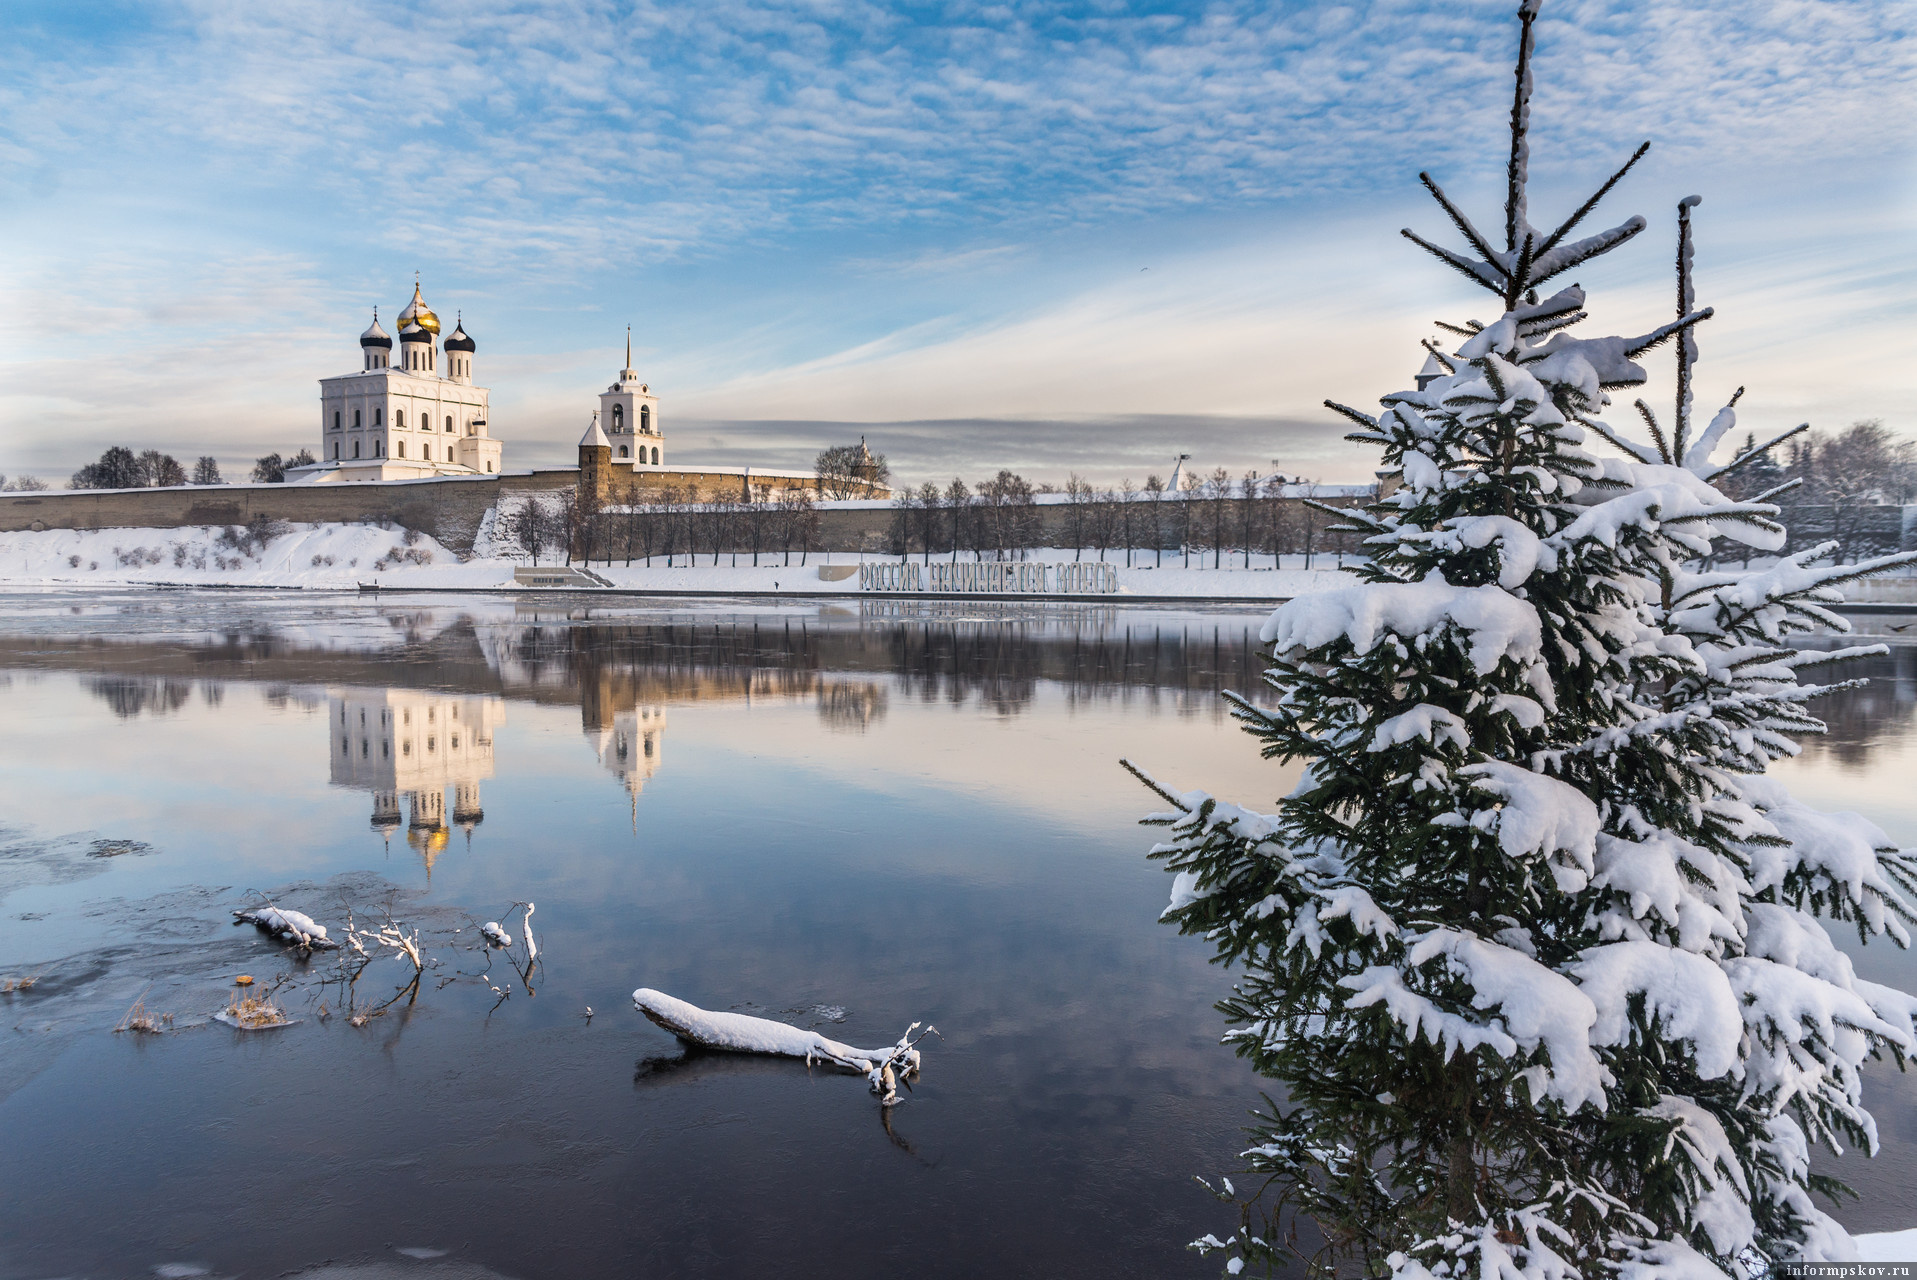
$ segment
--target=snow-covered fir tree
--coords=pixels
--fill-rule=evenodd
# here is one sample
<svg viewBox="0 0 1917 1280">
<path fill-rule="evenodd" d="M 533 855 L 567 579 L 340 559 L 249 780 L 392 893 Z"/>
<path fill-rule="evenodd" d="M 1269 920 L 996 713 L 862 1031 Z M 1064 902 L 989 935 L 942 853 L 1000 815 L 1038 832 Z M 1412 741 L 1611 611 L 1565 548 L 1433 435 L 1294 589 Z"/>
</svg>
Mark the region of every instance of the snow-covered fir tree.
<svg viewBox="0 0 1917 1280">
<path fill-rule="evenodd" d="M 1774 493 L 1734 500 L 1723 487 L 1772 442 L 1713 463 L 1736 417 L 1728 405 L 1700 431 L 1692 420 L 1693 329 L 1691 198 L 1680 204 L 1677 316 L 1640 337 L 1578 337 L 1585 296 L 1576 285 L 1540 287 L 1642 232 L 1642 217 L 1591 235 L 1572 235 L 1645 148 L 1552 231 L 1532 226 L 1526 199 L 1534 0 L 1523 0 L 1503 235 L 1484 235 L 1426 174 L 1466 251 L 1407 236 L 1500 298 L 1498 319 L 1458 326 L 1455 352 L 1432 346 L 1445 374 L 1385 398 L 1377 417 L 1341 407 L 1404 482 L 1365 516 L 1372 559 L 1357 584 L 1289 601 L 1265 623 L 1275 704 L 1234 699 L 1234 711 L 1272 759 L 1303 762 L 1303 779 L 1272 815 L 1158 784 L 1170 838 L 1152 852 L 1177 874 L 1166 918 L 1238 967 L 1226 1038 L 1280 1087 L 1243 1158 L 1257 1183 L 1236 1234 L 1198 1244 L 1226 1254 L 1228 1271 L 1298 1255 L 1396 1277 L 1721 1277 L 1772 1259 L 1849 1259 L 1855 1246 L 1812 1195 L 1835 1189 L 1809 1171 L 1812 1145 L 1876 1147 L 1875 1126 L 1861 1103 L 1861 1064 L 1917 1048 L 1913 998 L 1859 978 L 1817 917 L 1904 944 L 1916 862 L 1861 817 L 1811 811 L 1763 773 L 1821 726 L 1806 708 L 1816 666 L 1879 649 L 1799 650 L 1792 637 L 1819 628 L 1842 631 L 1839 585 L 1912 556 L 1830 568 L 1825 547 L 1784 558 Z M 1663 421 L 1639 400 L 1640 429 L 1606 424 L 1612 393 L 1647 381 L 1637 357 L 1667 342 L 1677 347 L 1677 403 Z M 1733 572 L 1706 568 L 1720 540 L 1741 544 L 1769 567 Z"/>
</svg>

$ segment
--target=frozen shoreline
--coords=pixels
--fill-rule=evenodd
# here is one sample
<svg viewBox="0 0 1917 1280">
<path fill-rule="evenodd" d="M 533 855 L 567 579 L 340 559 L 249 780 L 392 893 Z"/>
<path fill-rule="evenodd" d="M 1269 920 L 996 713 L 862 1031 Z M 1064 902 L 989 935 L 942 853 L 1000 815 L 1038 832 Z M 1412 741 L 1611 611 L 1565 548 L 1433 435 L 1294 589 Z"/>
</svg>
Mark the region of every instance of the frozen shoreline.
<svg viewBox="0 0 1917 1280">
<path fill-rule="evenodd" d="M 54 530 L 0 534 L 0 587 L 149 586 L 347 590 L 375 584 L 383 590 L 503 591 L 554 590 L 516 585 L 513 570 L 532 566 L 522 560 L 476 556 L 464 560 L 430 538 L 397 528 L 355 524 L 302 524 L 255 545 L 225 528 Z M 615 591 L 694 595 L 781 595 L 919 598 L 1007 598 L 956 594 L 861 591 L 857 574 L 828 580 L 819 570 L 857 565 L 858 556 L 813 552 L 806 563 L 733 564 L 732 553 L 721 553 L 721 564 L 591 563 L 591 571 L 611 587 L 559 588 L 589 595 Z M 1276 601 L 1350 580 L 1316 556 L 1313 568 L 1196 568 L 1117 565 L 1117 593 L 1031 595 L 1031 599 L 1107 602 L 1135 599 Z M 1071 550 L 1042 549 L 1030 558 L 1056 564 L 1074 560 Z M 761 553 L 762 560 L 783 559 L 783 553 Z"/>
</svg>

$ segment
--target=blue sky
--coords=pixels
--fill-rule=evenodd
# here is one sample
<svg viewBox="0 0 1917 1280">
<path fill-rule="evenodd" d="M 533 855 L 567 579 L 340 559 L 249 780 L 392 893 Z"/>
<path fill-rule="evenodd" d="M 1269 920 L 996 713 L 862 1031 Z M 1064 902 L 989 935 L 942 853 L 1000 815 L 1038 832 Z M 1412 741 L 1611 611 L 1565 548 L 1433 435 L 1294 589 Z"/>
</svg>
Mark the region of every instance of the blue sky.
<svg viewBox="0 0 1917 1280">
<path fill-rule="evenodd" d="M 566 461 L 634 326 L 636 362 L 660 394 L 676 460 L 802 467 L 821 444 L 866 433 L 913 480 L 1016 467 L 1037 479 L 1142 477 L 1187 451 L 1200 463 L 1353 479 L 1370 468 L 1317 403 L 1327 396 L 1360 403 L 1407 384 L 1434 318 L 1483 317 L 1489 302 L 1396 235 L 1447 230 L 1415 179 L 1425 167 L 1476 209 L 1496 207 L 1515 26 L 1508 0 L 1378 4 L 870 3 L 824 0 L 406 6 L 296 1 L 162 7 L 11 3 L 0 64 L 0 471 L 61 478 L 112 442 L 238 460 L 314 442 L 318 378 L 358 367 L 355 338 L 375 303 L 390 318 L 420 272 L 434 307 L 465 314 L 511 466 Z M 1564 209 L 1647 137 L 1654 152 L 1606 203 L 1613 220 L 1641 211 L 1652 230 L 1580 274 L 1605 328 L 1644 328 L 1665 318 L 1674 202 L 1700 192 L 1699 287 L 1720 314 L 1703 335 L 1702 396 L 1751 385 L 1739 413 L 1752 428 L 1877 417 L 1913 430 L 1903 374 L 1917 366 L 1916 46 L 1911 8 L 1888 0 L 1707 0 L 1683 5 L 1547 0 L 1540 28 L 1533 209 Z"/>
</svg>

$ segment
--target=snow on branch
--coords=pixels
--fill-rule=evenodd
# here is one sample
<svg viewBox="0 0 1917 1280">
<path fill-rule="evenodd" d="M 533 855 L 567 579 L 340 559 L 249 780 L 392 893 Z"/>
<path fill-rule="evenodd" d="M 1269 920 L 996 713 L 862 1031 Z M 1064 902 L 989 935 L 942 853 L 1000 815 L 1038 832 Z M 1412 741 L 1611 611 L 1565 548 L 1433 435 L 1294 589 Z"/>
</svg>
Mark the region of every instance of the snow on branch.
<svg viewBox="0 0 1917 1280">
<path fill-rule="evenodd" d="M 922 1058 L 916 1046 L 925 1035 L 937 1033 L 931 1026 L 914 1036 L 921 1024 L 915 1021 L 892 1047 L 870 1050 L 855 1048 L 788 1024 L 747 1015 L 710 1011 L 643 986 L 632 993 L 634 1007 L 652 1022 L 688 1043 L 719 1051 L 791 1057 L 830 1064 L 865 1075 L 885 1106 L 898 1102 L 897 1086 L 918 1073 Z"/>
</svg>

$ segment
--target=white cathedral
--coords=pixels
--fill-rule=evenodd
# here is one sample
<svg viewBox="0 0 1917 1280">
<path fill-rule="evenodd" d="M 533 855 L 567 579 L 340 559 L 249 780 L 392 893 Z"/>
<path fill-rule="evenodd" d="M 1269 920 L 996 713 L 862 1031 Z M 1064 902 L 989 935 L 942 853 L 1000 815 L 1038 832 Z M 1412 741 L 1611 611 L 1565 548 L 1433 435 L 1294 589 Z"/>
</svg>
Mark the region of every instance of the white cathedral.
<svg viewBox="0 0 1917 1280">
<path fill-rule="evenodd" d="M 358 372 L 321 380 L 322 419 L 320 460 L 287 476 L 312 481 L 382 481 L 499 473 L 503 446 L 489 434 L 489 390 L 472 383 L 472 363 L 476 345 L 463 328 L 463 321 L 439 344 L 440 320 L 424 301 L 417 282 L 413 299 L 397 318 L 400 353 L 395 361 L 393 339 L 381 328 L 375 311 L 372 325 L 360 336 L 363 366 Z"/>
</svg>

